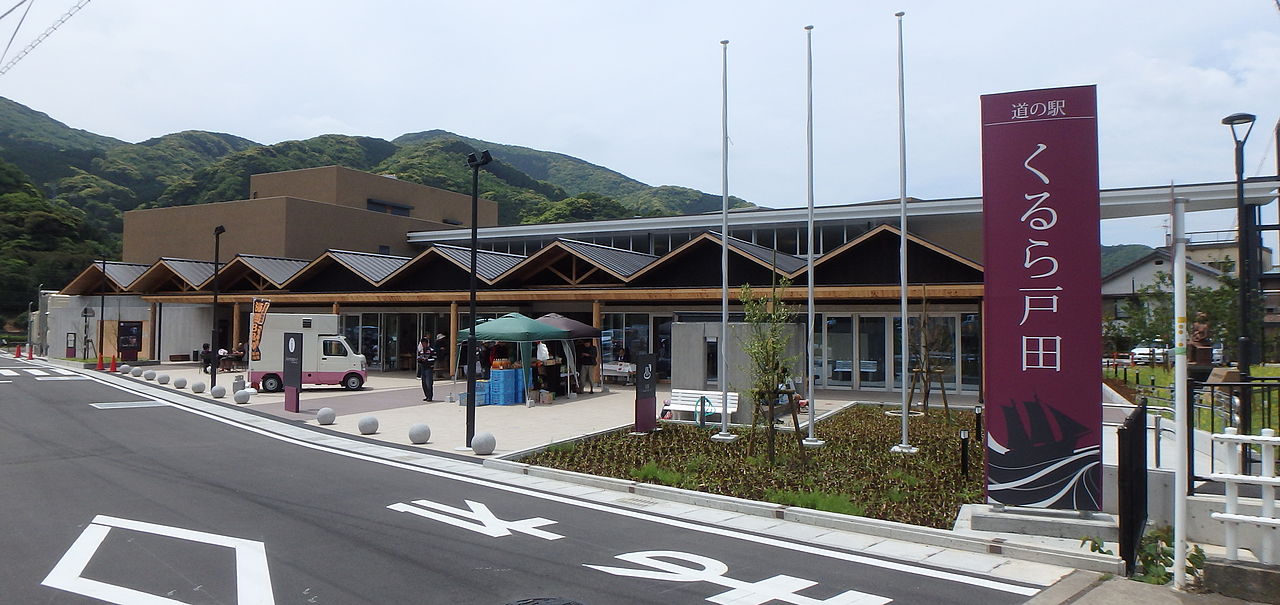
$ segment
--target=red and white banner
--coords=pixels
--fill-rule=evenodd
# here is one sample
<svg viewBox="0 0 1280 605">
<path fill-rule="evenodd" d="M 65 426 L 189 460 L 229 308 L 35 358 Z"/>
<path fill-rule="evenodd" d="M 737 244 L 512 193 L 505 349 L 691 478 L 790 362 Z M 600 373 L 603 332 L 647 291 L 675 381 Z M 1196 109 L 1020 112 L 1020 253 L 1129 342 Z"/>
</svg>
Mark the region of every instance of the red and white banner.
<svg viewBox="0 0 1280 605">
<path fill-rule="evenodd" d="M 1101 510 L 1101 309 L 1099 177 L 1095 86 L 1083 86 L 985 95 L 981 98 L 984 236 L 984 386 L 987 415 L 987 491 L 989 500 L 1008 505 L 1079 510 Z"/>
</svg>

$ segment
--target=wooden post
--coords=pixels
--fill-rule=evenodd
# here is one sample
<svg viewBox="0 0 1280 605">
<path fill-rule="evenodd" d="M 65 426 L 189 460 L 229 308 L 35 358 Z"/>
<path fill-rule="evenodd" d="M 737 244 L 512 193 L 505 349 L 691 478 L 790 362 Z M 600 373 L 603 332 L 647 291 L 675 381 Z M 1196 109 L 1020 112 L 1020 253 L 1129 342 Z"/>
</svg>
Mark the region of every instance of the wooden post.
<svg viewBox="0 0 1280 605">
<path fill-rule="evenodd" d="M 233 304 L 232 319 L 232 330 L 229 344 L 229 348 L 233 348 L 242 342 L 241 337 L 241 304 L 237 302 Z"/>
<path fill-rule="evenodd" d="M 151 303 L 149 315 L 150 323 L 150 332 L 148 357 L 156 361 L 160 361 L 159 338 L 160 330 L 158 316 L 158 307 L 159 303 Z"/>
<path fill-rule="evenodd" d="M 341 315 L 341 305 L 337 302 L 332 302 L 332 309 L 331 313 L 335 315 Z"/>
<path fill-rule="evenodd" d="M 597 353 L 596 364 L 594 371 L 595 375 L 592 379 L 594 384 L 602 384 L 602 377 L 601 360 L 602 358 L 601 341 L 598 337 L 594 342 Z M 602 329 L 602 304 L 597 300 L 592 302 L 592 315 L 593 313 L 592 325 L 597 329 Z"/>
<path fill-rule="evenodd" d="M 457 336 L 459 328 L 458 305 L 457 301 L 450 302 L 450 313 L 449 322 L 450 328 L 448 340 L 449 342 L 449 374 L 456 379 L 456 372 L 458 365 L 457 355 L 458 351 L 457 340 Z"/>
</svg>

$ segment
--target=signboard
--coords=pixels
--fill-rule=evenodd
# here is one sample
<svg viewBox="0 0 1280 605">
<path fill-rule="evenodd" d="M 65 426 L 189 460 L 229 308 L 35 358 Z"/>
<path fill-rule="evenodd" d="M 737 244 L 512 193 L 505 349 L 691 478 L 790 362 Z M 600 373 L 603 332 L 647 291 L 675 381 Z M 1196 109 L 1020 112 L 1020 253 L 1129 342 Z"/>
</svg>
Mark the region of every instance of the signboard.
<svg viewBox="0 0 1280 605">
<path fill-rule="evenodd" d="M 261 361 L 260 345 L 266 313 L 270 305 L 270 301 L 266 299 L 254 298 L 252 301 L 252 308 L 250 324 L 250 352 L 249 361 Z"/>
<path fill-rule="evenodd" d="M 302 382 L 303 348 L 303 334 L 288 332 L 283 334 L 283 380 L 285 396 L 285 410 L 291 412 L 299 412 L 299 393 Z"/>
<path fill-rule="evenodd" d="M 1081 510 L 1101 510 L 1101 396 L 1097 381 L 1101 352 L 1101 298 L 1096 90 L 1094 85 L 985 95 L 981 98 L 984 220 L 984 385 L 987 404 L 987 498 L 1006 505 Z"/>
<path fill-rule="evenodd" d="M 657 393 L 656 388 L 657 380 L 655 368 L 656 364 L 655 356 L 650 353 L 634 355 L 636 372 L 635 432 L 653 432 L 656 428 L 657 407 L 656 402 Z"/>
</svg>

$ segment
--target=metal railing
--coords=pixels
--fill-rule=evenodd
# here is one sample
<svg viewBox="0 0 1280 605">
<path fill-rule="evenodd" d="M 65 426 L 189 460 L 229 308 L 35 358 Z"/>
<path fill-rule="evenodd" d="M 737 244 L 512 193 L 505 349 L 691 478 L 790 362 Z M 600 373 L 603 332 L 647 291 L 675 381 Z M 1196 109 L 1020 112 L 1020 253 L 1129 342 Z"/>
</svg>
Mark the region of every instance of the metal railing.
<svg viewBox="0 0 1280 605">
<path fill-rule="evenodd" d="M 1275 509 L 1275 490 L 1280 484 L 1280 478 L 1276 477 L 1276 455 L 1280 445 L 1280 440 L 1273 429 L 1263 429 L 1261 436 L 1239 435 L 1234 427 L 1228 427 L 1223 434 L 1214 434 L 1212 440 L 1221 443 L 1228 449 L 1225 473 L 1213 473 L 1208 476 L 1211 480 L 1223 482 L 1226 486 L 1224 512 L 1211 514 L 1212 518 L 1224 522 L 1226 555 L 1228 560 L 1238 560 L 1238 530 L 1241 525 L 1255 527 L 1263 531 L 1259 560 L 1266 565 L 1276 564 L 1276 535 L 1280 532 L 1280 522 Z M 1259 515 L 1245 515 L 1239 513 L 1239 487 L 1242 483 L 1261 487 L 1261 510 Z M 1254 446 L 1261 450 L 1261 462 L 1260 475 L 1253 475 L 1246 469 L 1241 473 L 1240 462 Z"/>
</svg>

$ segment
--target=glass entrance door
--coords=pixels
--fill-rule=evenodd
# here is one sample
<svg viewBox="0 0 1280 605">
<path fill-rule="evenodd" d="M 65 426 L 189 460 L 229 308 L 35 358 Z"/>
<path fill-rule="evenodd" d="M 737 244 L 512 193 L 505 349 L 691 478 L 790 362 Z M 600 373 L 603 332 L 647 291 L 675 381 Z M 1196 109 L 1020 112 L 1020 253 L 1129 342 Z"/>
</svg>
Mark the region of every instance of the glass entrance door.
<svg viewBox="0 0 1280 605">
<path fill-rule="evenodd" d="M 886 389 L 886 318 L 882 316 L 860 316 L 858 320 L 858 365 L 859 387 L 873 389 Z"/>
<path fill-rule="evenodd" d="M 852 386 L 854 381 L 854 362 L 855 356 L 853 335 L 852 331 L 853 319 L 849 317 L 832 317 L 827 320 L 825 356 L 827 362 L 826 371 L 826 383 L 829 387 Z"/>
</svg>

